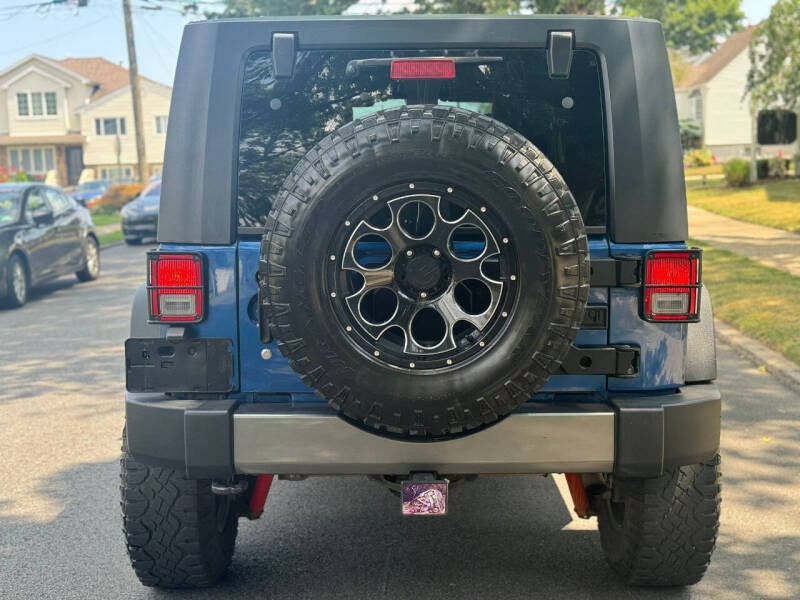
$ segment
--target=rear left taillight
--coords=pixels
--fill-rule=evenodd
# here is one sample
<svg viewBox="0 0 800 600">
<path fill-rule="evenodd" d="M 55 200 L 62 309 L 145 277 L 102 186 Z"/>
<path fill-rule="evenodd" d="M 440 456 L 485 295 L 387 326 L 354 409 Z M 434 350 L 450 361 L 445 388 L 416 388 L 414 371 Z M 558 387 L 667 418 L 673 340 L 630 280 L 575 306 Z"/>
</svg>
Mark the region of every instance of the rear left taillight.
<svg viewBox="0 0 800 600">
<path fill-rule="evenodd" d="M 686 250 L 652 250 L 646 255 L 644 265 L 644 319 L 648 321 L 661 322 L 695 322 L 699 320 L 699 310 L 701 279 L 701 249 L 690 249 Z"/>
<path fill-rule="evenodd" d="M 150 319 L 154 322 L 172 322 L 195 323 L 203 319 L 205 307 L 204 298 L 204 265 L 202 255 L 191 253 L 149 252 L 147 256 L 148 266 L 148 286 Z"/>
</svg>

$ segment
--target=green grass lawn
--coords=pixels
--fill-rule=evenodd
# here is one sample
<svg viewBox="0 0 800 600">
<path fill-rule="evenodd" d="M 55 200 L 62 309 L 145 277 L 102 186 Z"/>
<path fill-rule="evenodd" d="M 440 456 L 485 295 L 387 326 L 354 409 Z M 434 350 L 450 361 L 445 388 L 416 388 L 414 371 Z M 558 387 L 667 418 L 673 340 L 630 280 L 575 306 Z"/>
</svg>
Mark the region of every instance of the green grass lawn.
<svg viewBox="0 0 800 600">
<path fill-rule="evenodd" d="M 92 216 L 93 221 L 96 226 L 102 226 L 116 223 L 120 222 L 120 214 L 118 213 L 109 214 L 103 213 L 93 213 Z"/>
<path fill-rule="evenodd" d="M 687 181 L 687 195 L 689 204 L 724 216 L 794 232 L 800 232 L 800 179 L 793 178 L 782 180 L 773 180 L 742 188 L 729 188 L 723 180 L 709 181 L 704 185 L 699 181 Z"/>
<path fill-rule="evenodd" d="M 685 167 L 685 177 L 707 175 L 723 174 L 723 166 L 721 163 L 712 165 L 696 167 Z"/>
<path fill-rule="evenodd" d="M 101 247 L 110 244 L 121 241 L 123 239 L 123 235 L 121 230 L 120 230 L 109 233 L 101 234 L 98 237 Z"/>
<path fill-rule="evenodd" d="M 800 307 L 797 302 L 800 297 L 800 278 L 780 270 L 765 266 L 739 255 L 712 247 L 697 241 L 690 242 L 704 249 L 702 270 L 703 280 L 711 294 L 715 316 L 784 355 L 795 362 L 800 363 Z"/>
</svg>

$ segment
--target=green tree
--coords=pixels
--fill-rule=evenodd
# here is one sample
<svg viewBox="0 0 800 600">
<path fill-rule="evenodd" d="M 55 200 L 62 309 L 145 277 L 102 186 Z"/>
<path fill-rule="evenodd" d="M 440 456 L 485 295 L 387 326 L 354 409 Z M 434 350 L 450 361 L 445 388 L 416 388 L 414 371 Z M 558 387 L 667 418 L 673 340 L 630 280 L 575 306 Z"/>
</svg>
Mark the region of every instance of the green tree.
<svg viewBox="0 0 800 600">
<path fill-rule="evenodd" d="M 679 122 L 681 142 L 684 152 L 694 149 L 701 148 L 703 132 L 702 125 L 697 121 L 693 119 L 681 119 Z"/>
<path fill-rule="evenodd" d="M 475 14 L 518 14 L 522 12 L 531 12 L 547 14 L 605 14 L 605 0 L 415 0 L 415 7 L 412 12 L 421 13 Z"/>
<path fill-rule="evenodd" d="M 616 0 L 615 5 L 617 11 L 625 16 L 636 16 L 661 20 L 667 44 L 674 48 L 688 48 L 690 52 L 697 54 L 712 50 L 718 45 L 718 38 L 727 36 L 741 28 L 741 22 L 744 16 L 740 8 L 741 0 Z"/>
<path fill-rule="evenodd" d="M 415 5 L 409 12 L 422 13 L 472 14 L 517 14 L 524 12 L 559 14 L 605 14 L 605 0 L 415 0 Z M 225 17 L 310 15 L 331 15 L 340 14 L 359 0 L 226 0 L 223 12 L 205 14 L 208 18 Z"/>
<path fill-rule="evenodd" d="M 748 76 L 747 88 L 750 93 L 754 107 L 761 108 L 775 107 L 793 110 L 800 105 L 800 30 L 800 0 L 779 0 L 771 9 L 769 17 L 756 29 L 751 41 L 750 52 L 751 67 Z"/>
<path fill-rule="evenodd" d="M 206 13 L 206 18 L 233 17 L 285 16 L 335 15 L 340 14 L 359 0 L 226 0 L 224 11 L 217 13 Z"/>
</svg>

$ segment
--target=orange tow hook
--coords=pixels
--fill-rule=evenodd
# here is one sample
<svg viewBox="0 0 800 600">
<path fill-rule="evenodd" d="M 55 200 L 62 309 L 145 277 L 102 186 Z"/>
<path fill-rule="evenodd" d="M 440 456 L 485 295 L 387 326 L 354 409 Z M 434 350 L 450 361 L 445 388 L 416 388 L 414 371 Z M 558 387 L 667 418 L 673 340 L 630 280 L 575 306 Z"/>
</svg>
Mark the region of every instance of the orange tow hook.
<svg viewBox="0 0 800 600">
<path fill-rule="evenodd" d="M 564 475 L 572 497 L 576 514 L 581 518 L 587 519 L 591 517 L 588 496 L 583 485 L 581 475 L 577 473 L 565 473 Z"/>
</svg>

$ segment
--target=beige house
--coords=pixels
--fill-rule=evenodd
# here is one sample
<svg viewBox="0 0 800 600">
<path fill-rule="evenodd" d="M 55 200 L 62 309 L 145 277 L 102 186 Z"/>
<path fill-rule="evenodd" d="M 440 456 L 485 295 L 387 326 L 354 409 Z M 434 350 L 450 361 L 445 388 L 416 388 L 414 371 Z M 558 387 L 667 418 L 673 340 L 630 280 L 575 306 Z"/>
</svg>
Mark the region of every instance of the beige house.
<svg viewBox="0 0 800 600">
<path fill-rule="evenodd" d="M 0 71 L 0 172 L 22 171 L 41 179 L 50 171 L 56 171 L 58 183 L 63 186 L 75 185 L 85 168 L 92 170 L 96 179 L 132 178 L 137 176 L 137 162 L 132 102 L 127 69 L 101 58 L 69 58 L 57 60 L 39 55 L 32 55 Z M 171 87 L 141 77 L 144 136 L 149 175 L 160 172 L 162 166 Z"/>
<path fill-rule="evenodd" d="M 749 157 L 753 132 L 750 102 L 745 93 L 747 77 L 750 67 L 748 48 L 752 34 L 752 27 L 732 35 L 711 54 L 696 65 L 692 66 L 687 76 L 676 88 L 676 99 L 679 119 L 695 119 L 702 126 L 704 144 L 720 163 L 734 157 Z M 781 155 L 789 158 L 798 151 L 796 117 L 794 123 L 793 141 L 785 144 L 767 144 L 756 146 L 756 156 L 766 158 Z"/>
</svg>

